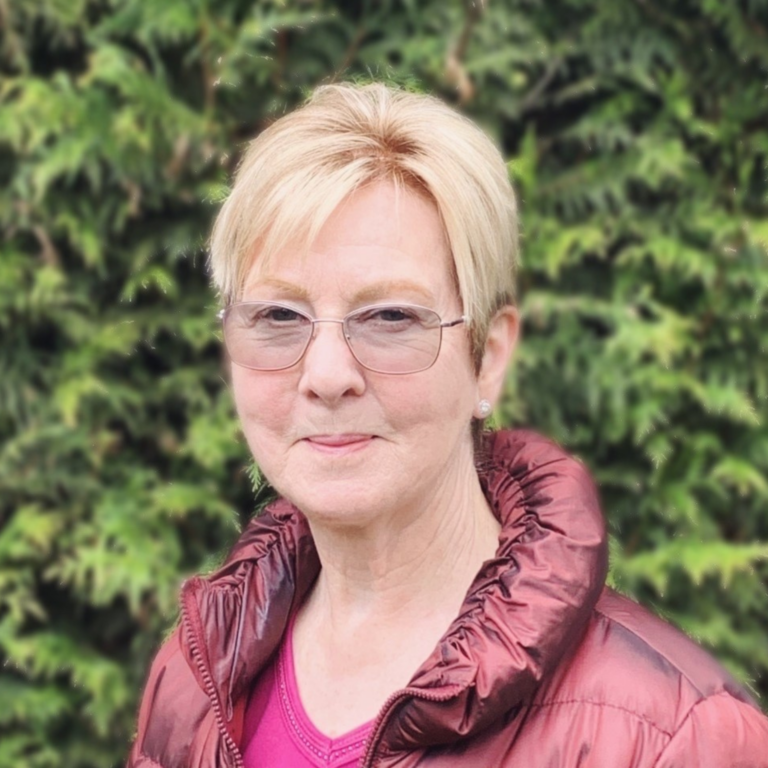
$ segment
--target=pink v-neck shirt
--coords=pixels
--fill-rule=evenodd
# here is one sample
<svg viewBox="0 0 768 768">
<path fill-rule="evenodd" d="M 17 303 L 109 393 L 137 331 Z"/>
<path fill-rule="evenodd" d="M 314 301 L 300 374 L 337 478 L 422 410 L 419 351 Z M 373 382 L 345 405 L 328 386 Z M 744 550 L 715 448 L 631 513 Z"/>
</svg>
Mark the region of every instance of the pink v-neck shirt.
<svg viewBox="0 0 768 768">
<path fill-rule="evenodd" d="M 296 680 L 292 645 L 293 617 L 288 626 L 280 648 L 271 662 L 259 676 L 251 692 L 245 716 L 243 744 L 245 768 L 264 768 L 269 765 L 284 768 L 354 768 L 361 760 L 366 739 L 372 726 L 371 721 L 338 738 L 330 738 L 321 733 L 310 720 L 301 703 Z"/>
</svg>

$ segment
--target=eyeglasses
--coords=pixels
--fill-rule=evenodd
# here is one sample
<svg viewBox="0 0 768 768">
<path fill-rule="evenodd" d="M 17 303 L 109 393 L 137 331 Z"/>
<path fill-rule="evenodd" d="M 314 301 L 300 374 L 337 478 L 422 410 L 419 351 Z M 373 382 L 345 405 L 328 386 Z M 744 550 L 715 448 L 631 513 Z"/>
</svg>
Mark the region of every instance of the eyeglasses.
<svg viewBox="0 0 768 768">
<path fill-rule="evenodd" d="M 367 306 L 347 314 L 343 319 L 315 318 L 288 305 L 256 301 L 236 303 L 217 313 L 223 324 L 225 345 L 232 361 L 239 366 L 262 371 L 276 371 L 289 368 L 298 363 L 305 354 L 313 338 L 315 324 L 325 322 L 341 323 L 344 338 L 353 356 L 362 367 L 374 372 L 389 374 L 406 374 L 420 372 L 432 366 L 439 355 L 443 328 L 450 328 L 466 322 L 466 316 L 444 323 L 435 311 L 421 306 L 401 304 Z"/>
</svg>

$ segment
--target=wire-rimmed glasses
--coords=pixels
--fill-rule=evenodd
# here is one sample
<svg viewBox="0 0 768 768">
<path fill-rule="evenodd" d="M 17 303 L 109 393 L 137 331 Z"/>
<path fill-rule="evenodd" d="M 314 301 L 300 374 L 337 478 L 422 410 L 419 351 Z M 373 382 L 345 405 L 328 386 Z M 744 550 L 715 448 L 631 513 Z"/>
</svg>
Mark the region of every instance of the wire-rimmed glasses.
<svg viewBox="0 0 768 768">
<path fill-rule="evenodd" d="M 329 322 L 341 324 L 344 338 L 353 356 L 362 367 L 374 372 L 389 374 L 406 374 L 420 372 L 432 366 L 439 355 L 443 330 L 466 322 L 466 316 L 445 323 L 433 309 L 411 304 L 388 304 L 362 307 L 341 318 L 314 318 L 290 305 L 272 302 L 250 301 L 232 304 L 218 313 L 223 325 L 225 343 L 231 361 L 242 367 L 263 371 L 278 371 L 292 367 L 303 358 L 312 340 L 316 323 Z"/>
</svg>

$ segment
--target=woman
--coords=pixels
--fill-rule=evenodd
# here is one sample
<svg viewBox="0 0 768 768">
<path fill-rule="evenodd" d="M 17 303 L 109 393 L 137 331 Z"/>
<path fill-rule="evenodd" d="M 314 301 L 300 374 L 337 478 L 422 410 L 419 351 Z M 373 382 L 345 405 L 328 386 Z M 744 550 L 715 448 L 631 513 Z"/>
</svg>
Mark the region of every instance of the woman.
<svg viewBox="0 0 768 768">
<path fill-rule="evenodd" d="M 768 766 L 768 722 L 741 688 L 709 657 L 680 633 L 603 586 L 606 569 L 605 532 L 593 486 L 582 466 L 546 440 L 522 430 L 483 435 L 479 429 L 499 394 L 520 324 L 514 302 L 516 207 L 502 158 L 479 129 L 436 100 L 372 85 L 322 87 L 305 107 L 279 120 L 252 142 L 213 232 L 213 277 L 226 302 L 222 317 L 237 410 L 253 457 L 282 498 L 249 525 L 223 568 L 211 577 L 193 579 L 182 588 L 182 623 L 153 663 L 129 767 L 194 768 L 229 766 L 483 766 L 571 768 Z"/>
</svg>

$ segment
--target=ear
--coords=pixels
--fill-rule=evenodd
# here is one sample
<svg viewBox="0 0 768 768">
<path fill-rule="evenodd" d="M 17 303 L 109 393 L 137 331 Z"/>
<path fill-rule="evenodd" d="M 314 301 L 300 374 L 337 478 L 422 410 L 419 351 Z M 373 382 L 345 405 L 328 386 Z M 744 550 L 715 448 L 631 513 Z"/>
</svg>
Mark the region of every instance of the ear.
<svg viewBox="0 0 768 768">
<path fill-rule="evenodd" d="M 488 331 L 483 356 L 477 378 L 478 390 L 478 399 L 485 399 L 495 404 L 501 392 L 504 382 L 507 367 L 516 347 L 520 331 L 520 321 L 519 312 L 515 306 L 507 305 L 498 310 L 491 321 Z"/>
</svg>

